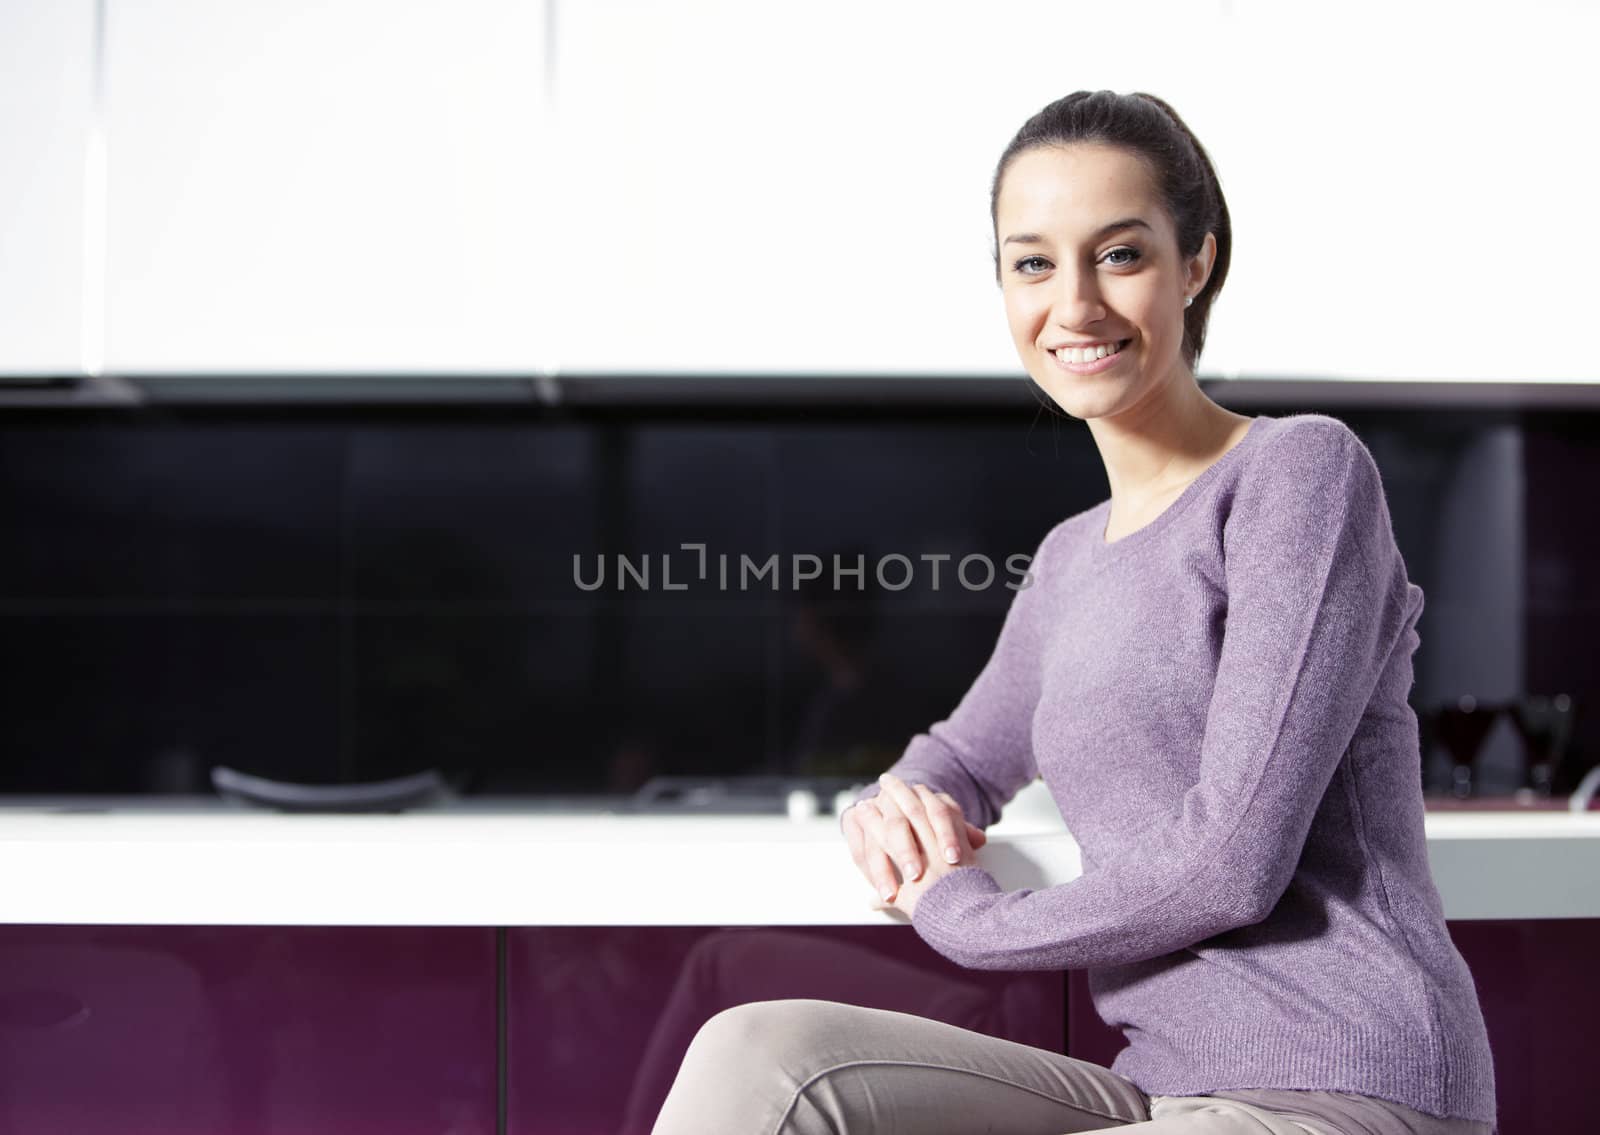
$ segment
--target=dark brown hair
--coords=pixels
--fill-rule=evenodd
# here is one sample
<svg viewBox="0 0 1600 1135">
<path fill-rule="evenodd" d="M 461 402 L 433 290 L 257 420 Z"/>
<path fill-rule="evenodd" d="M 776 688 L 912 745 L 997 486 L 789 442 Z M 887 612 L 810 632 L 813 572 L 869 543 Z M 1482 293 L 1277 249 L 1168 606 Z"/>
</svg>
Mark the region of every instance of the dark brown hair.
<svg viewBox="0 0 1600 1135">
<path fill-rule="evenodd" d="M 1227 206 L 1209 156 L 1181 118 L 1164 100 L 1140 91 L 1124 95 L 1108 90 L 1074 92 L 1046 106 L 1024 124 L 1001 155 L 991 188 L 991 225 L 997 242 L 997 204 L 1002 181 L 1012 161 L 1023 152 L 1036 148 L 1081 143 L 1099 143 L 1119 147 L 1142 159 L 1151 171 L 1158 192 L 1174 226 L 1179 252 L 1186 262 L 1200 252 L 1206 232 L 1215 234 L 1216 256 L 1206 284 L 1184 311 L 1183 358 L 1192 371 L 1203 347 L 1210 309 L 1226 278 L 1231 252 L 1231 225 Z M 998 243 L 994 250 L 996 281 L 1001 281 Z"/>
</svg>

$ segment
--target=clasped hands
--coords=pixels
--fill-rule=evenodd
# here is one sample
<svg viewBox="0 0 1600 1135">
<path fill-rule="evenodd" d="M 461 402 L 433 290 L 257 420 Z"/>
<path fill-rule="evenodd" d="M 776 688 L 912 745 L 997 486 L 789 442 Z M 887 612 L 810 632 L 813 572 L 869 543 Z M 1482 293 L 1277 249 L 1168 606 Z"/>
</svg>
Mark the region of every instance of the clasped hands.
<svg viewBox="0 0 1600 1135">
<path fill-rule="evenodd" d="M 959 805 L 948 793 L 935 793 L 922 783 L 910 784 L 886 772 L 879 778 L 880 794 L 851 806 L 842 814 L 841 825 L 855 863 L 890 908 L 897 909 L 910 918 L 921 895 L 939 879 L 960 867 L 976 865 L 974 850 L 985 843 L 987 834 L 964 819 Z"/>
</svg>

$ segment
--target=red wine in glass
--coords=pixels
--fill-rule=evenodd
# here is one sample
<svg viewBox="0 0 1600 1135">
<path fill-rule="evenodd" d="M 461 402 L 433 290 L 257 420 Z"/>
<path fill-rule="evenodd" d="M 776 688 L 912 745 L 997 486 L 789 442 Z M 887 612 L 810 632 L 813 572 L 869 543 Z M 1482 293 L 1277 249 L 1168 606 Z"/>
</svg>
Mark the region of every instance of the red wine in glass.
<svg viewBox="0 0 1600 1135">
<path fill-rule="evenodd" d="M 1483 703 L 1471 695 L 1463 695 L 1453 703 L 1444 703 L 1431 711 L 1433 734 L 1449 753 L 1452 763 L 1451 796 L 1464 799 L 1473 795 L 1475 775 L 1474 765 L 1485 741 L 1503 707 L 1497 704 Z"/>
</svg>

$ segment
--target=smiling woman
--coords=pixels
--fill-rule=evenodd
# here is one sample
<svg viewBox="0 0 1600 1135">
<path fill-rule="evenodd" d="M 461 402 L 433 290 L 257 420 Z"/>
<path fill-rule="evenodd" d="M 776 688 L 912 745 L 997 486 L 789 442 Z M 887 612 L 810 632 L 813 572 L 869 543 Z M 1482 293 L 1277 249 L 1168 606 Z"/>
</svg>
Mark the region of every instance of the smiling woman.
<svg viewBox="0 0 1600 1135">
<path fill-rule="evenodd" d="M 1113 146 L 1081 143 L 1071 146 L 1042 146 L 1020 152 L 1011 161 L 996 200 L 1004 262 L 997 267 L 1013 341 L 1032 378 L 1057 405 L 1079 418 L 1100 417 L 1149 397 L 1166 384 L 1193 380 L 1193 360 L 1204 338 L 1204 321 L 1220 283 L 1211 274 L 1218 244 L 1211 232 L 1204 233 L 1194 254 L 1185 256 L 1145 159 Z M 1124 211 L 1132 214 L 1101 225 L 1097 219 Z M 1076 377 L 1109 376 L 1094 383 L 1078 383 Z M 1192 302 L 1196 293 L 1206 296 L 1197 310 Z"/>
<path fill-rule="evenodd" d="M 1407 701 L 1424 595 L 1407 577 L 1372 454 L 1340 420 L 1317 414 L 1243 417 L 1210 402 L 1194 378 L 1210 308 L 1227 273 L 1232 227 L 1211 162 L 1174 110 L 1153 95 L 1078 91 L 1028 121 L 1002 155 L 992 191 L 996 271 L 1015 348 L 1030 377 L 1062 412 L 1086 422 L 1106 467 L 1111 498 L 1056 525 L 1042 541 L 987 664 L 951 715 L 913 738 L 893 767 L 841 816 L 855 864 L 935 951 L 973 970 L 1086 970 L 1097 1013 L 1129 1038 L 1110 1068 L 909 1014 L 816 999 L 755 1002 L 719 1012 L 696 1035 L 658 1119 L 655 1132 L 994 1132 L 1040 1135 L 1118 1127 L 1134 1132 L 1301 1135 L 1486 1135 L 1497 1118 L 1492 1056 L 1472 977 L 1448 932 L 1425 850 L 1417 720 Z M 983 828 L 1035 777 L 1044 779 L 1083 855 L 1084 874 L 1067 884 L 1006 892 L 979 861 Z"/>
<path fill-rule="evenodd" d="M 1104 98 L 1112 92 L 1080 92 L 1047 107 L 1024 125 L 1002 153 L 991 189 L 991 225 L 997 235 L 1005 229 L 994 256 L 996 281 L 1004 287 L 1042 270 L 1027 257 L 1008 256 L 1016 245 L 1023 253 L 1056 251 L 1050 242 L 1065 240 L 1068 255 L 1095 253 L 1091 261 L 1113 269 L 1149 270 L 1150 241 L 1170 250 L 1169 263 L 1156 262 L 1169 296 L 1183 295 L 1180 357 L 1192 373 L 1204 344 L 1211 307 L 1227 278 L 1232 248 L 1232 221 L 1215 172 L 1203 146 L 1168 104 L 1151 94 L 1128 95 L 1121 105 Z M 1055 177 L 1049 163 L 1076 157 L 1080 172 L 1102 173 L 1106 181 Z M 1014 336 L 1019 332 L 1019 317 L 1031 308 L 1007 291 L 1007 308 Z M 1126 213 L 1104 223 L 1094 209 L 1108 208 Z M 1088 232 L 1057 231 L 1074 220 L 1090 227 Z M 1130 238 L 1115 248 L 1097 248 L 1118 234 Z M 1017 164 L 1044 165 L 1017 177 Z M 1182 266 L 1182 282 L 1171 277 Z"/>
</svg>

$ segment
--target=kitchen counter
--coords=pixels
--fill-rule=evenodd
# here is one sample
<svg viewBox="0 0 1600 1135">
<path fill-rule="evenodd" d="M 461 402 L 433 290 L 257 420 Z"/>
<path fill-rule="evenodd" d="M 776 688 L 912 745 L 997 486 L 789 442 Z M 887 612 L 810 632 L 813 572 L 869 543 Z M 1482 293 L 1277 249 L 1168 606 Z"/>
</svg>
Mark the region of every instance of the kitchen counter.
<svg viewBox="0 0 1600 1135">
<path fill-rule="evenodd" d="M 483 926 L 872 925 L 904 920 L 897 912 L 884 911 L 851 860 L 834 817 L 653 816 L 520 810 L 502 801 L 497 806 L 391 815 L 284 815 L 217 806 L 161 809 L 148 804 L 98 813 L 0 807 L 0 923 L 94 924 Z M 1449 919 L 1600 918 L 1600 813 L 1429 812 L 1425 818 L 1431 865 Z M 1008 889 L 1066 884 L 1082 873 L 1077 846 L 1049 804 L 1030 788 L 1009 806 L 978 859 Z"/>
</svg>

